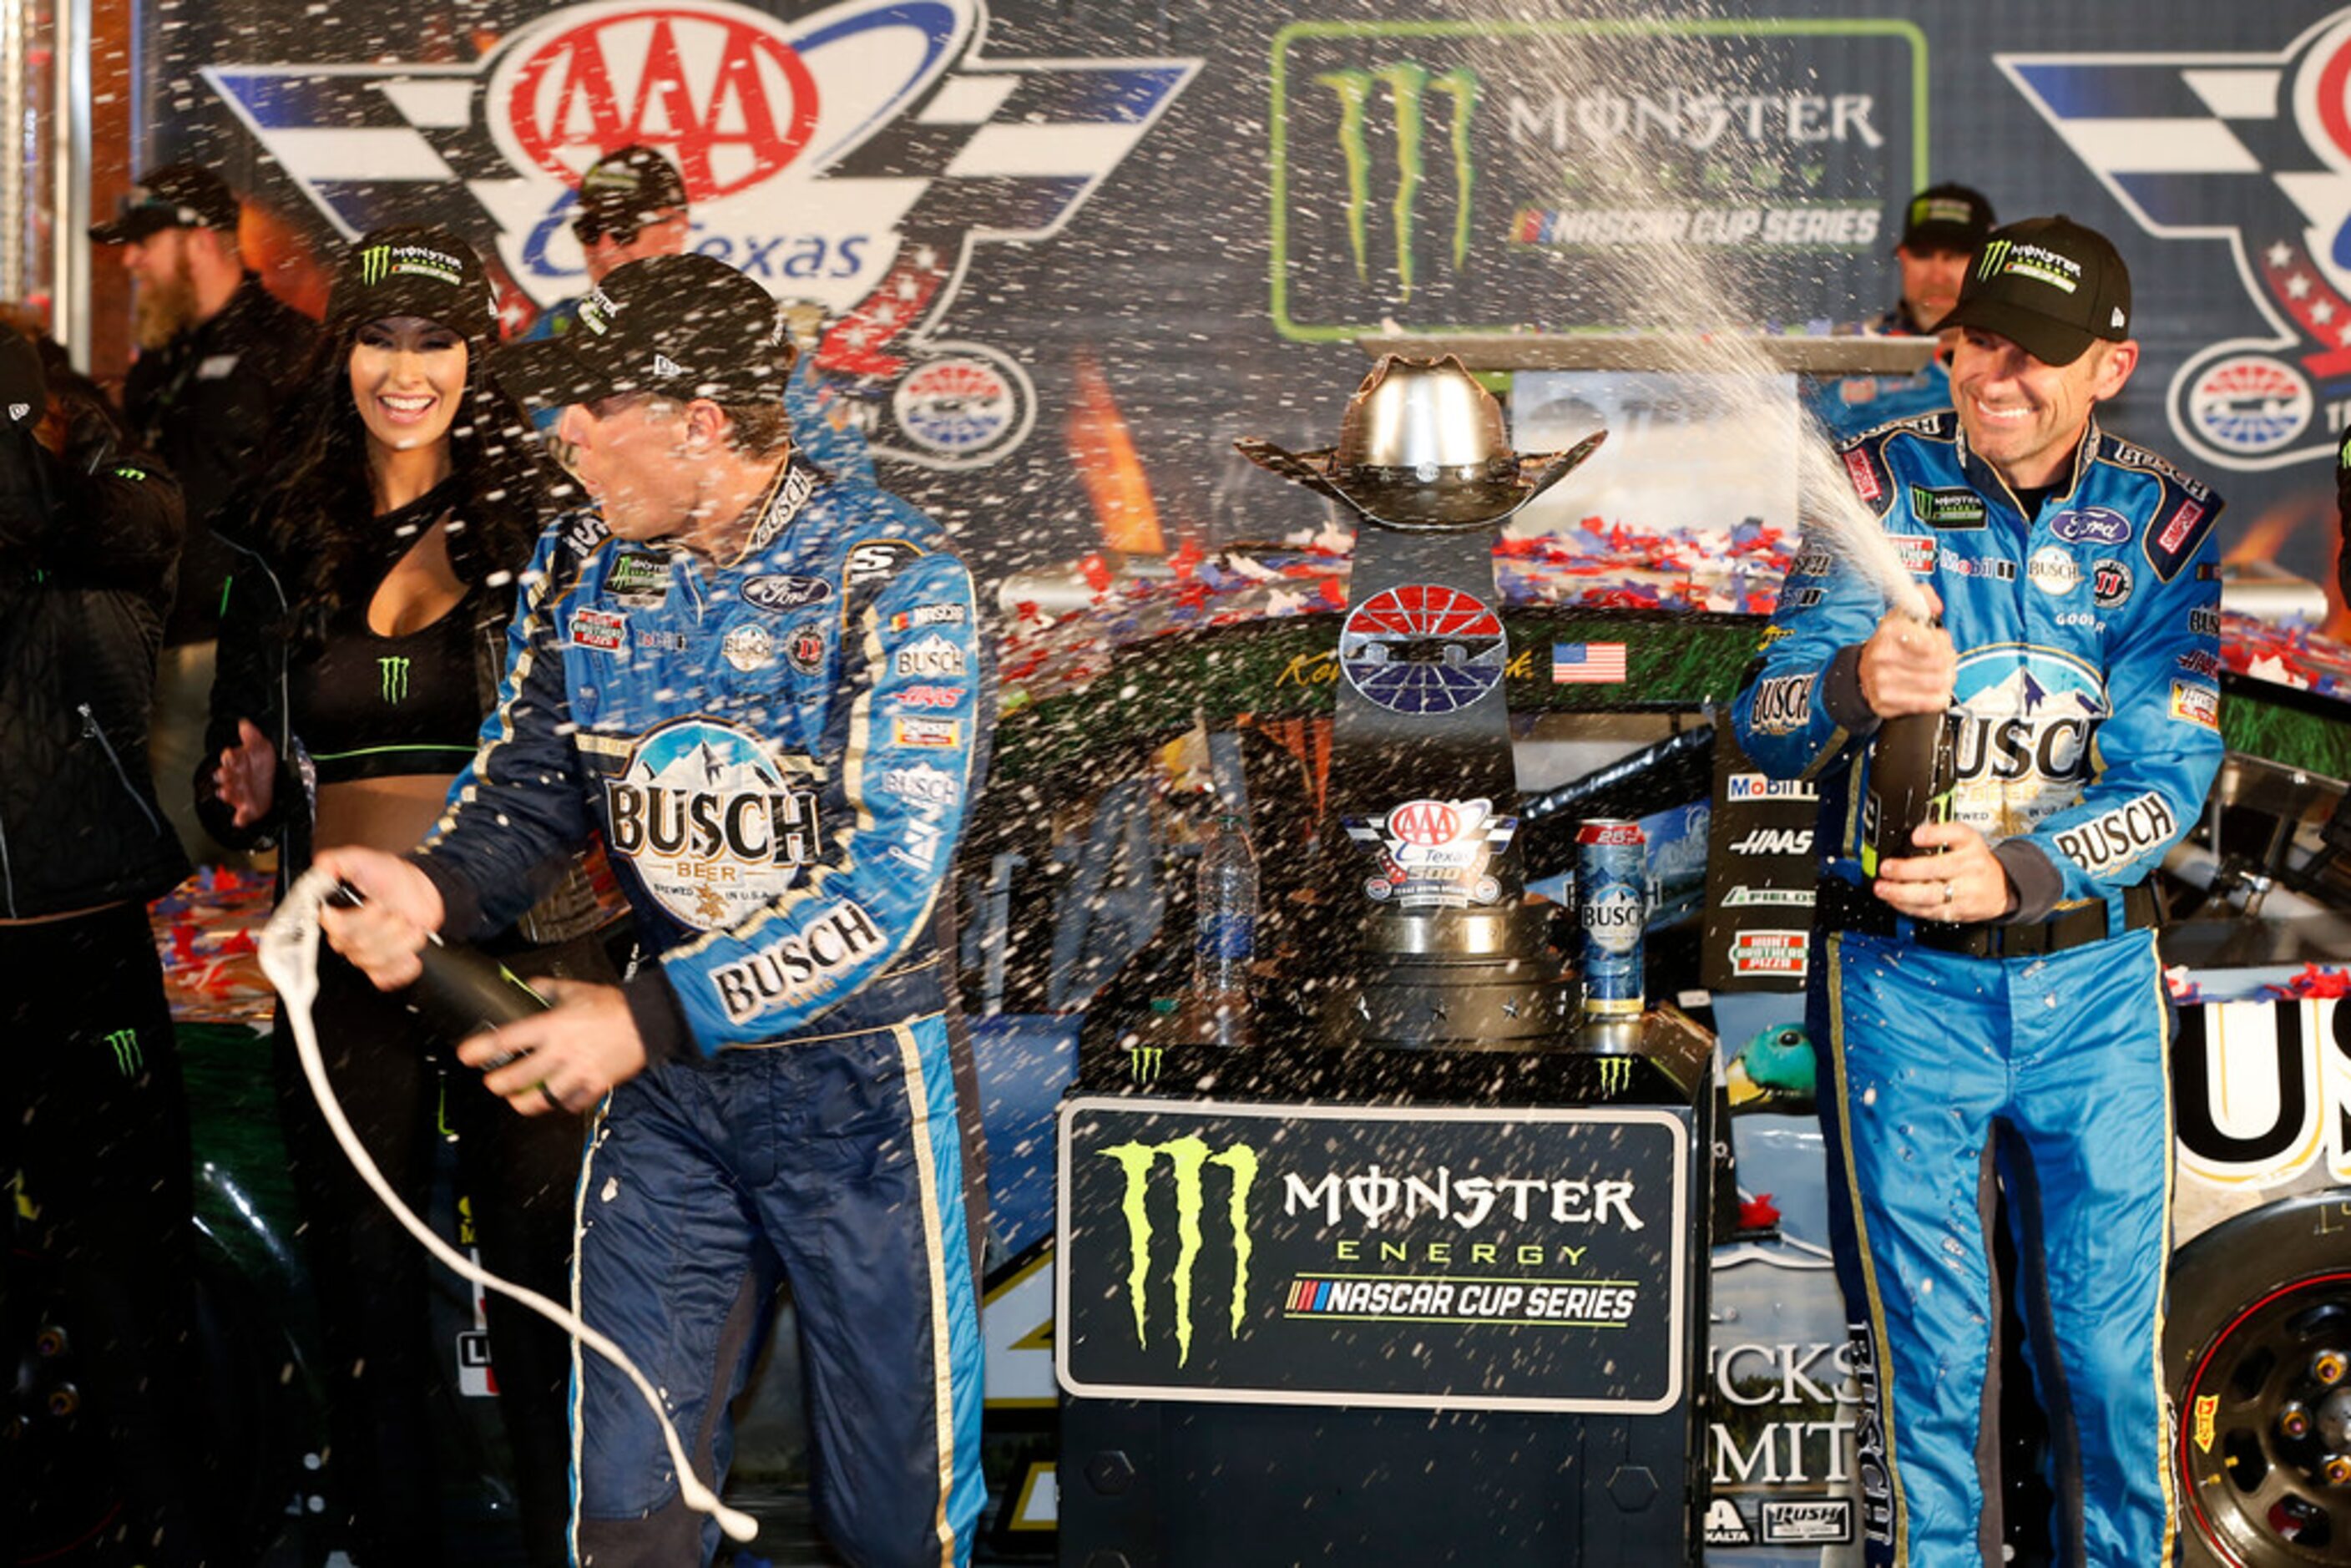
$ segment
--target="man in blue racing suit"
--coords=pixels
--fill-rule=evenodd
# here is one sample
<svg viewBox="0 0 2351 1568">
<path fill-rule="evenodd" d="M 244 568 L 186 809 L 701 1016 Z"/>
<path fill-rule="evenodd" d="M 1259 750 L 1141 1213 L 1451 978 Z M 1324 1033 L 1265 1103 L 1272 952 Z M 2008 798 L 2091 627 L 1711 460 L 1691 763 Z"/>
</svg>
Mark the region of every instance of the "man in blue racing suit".
<svg viewBox="0 0 2351 1568">
<path fill-rule="evenodd" d="M 2220 757 L 2213 494 L 2155 456 L 2097 428 L 2092 409 L 2118 392 L 2136 363 L 2127 272 L 2105 238 L 2062 217 L 2019 222 L 1990 235 L 1953 310 L 1955 408 L 1880 427 L 1841 448 L 1857 494 L 1941 605 L 1940 627 L 1906 617 L 1815 540 L 1788 579 L 1758 673 L 1734 707 L 1740 743 L 1773 776 L 1820 781 L 1823 855 L 1809 1019 L 1834 1076 L 1820 1102 L 1830 1152 L 1833 1229 L 1862 1391 L 1857 1434 L 1868 1562 L 1934 1568 L 2001 1560 L 1988 1226 L 1995 1171 L 2008 1194 L 2022 1266 L 2032 1364 L 2057 1461 L 2053 1526 L 2059 1562 L 2143 1568 L 2170 1561 L 2169 1485 L 2159 1339 L 2168 1183 L 2168 1021 L 2148 874 L 2199 813 Z M 1928 822 L 1865 880 L 1862 859 L 1872 737 L 1884 719 L 1946 713 L 1957 776 L 1948 820 Z"/>
<path fill-rule="evenodd" d="M 1895 251 L 1901 294 L 1896 304 L 1875 321 L 1838 330 L 1843 335 L 1915 337 L 1928 335 L 1952 309 L 1972 256 L 1995 221 L 1987 198 L 1966 185 L 1945 182 L 1920 191 L 1905 204 L 1903 231 Z M 1913 376 L 1853 376 L 1803 381 L 1805 405 L 1834 440 L 1858 434 L 1879 424 L 1949 406 L 1951 396 L 1948 360 L 1952 346 L 1946 341 Z"/>
<path fill-rule="evenodd" d="M 720 1486 L 731 1450 L 726 1405 L 743 1385 L 779 1281 L 789 1280 L 799 1318 L 818 1457 L 820 1517 L 835 1548 L 859 1565 L 966 1563 L 985 1490 L 977 1462 L 981 1363 L 949 1004 L 949 951 L 939 941 L 956 836 L 979 783 L 990 678 L 971 578 L 935 524 L 870 485 L 822 477 L 792 445 L 780 398 L 793 354 L 766 291 L 713 258 L 671 256 L 633 262 L 605 277 L 563 339 L 509 348 L 494 369 L 520 397 L 565 405 L 559 430 L 597 515 L 561 521 L 524 609 L 504 692 L 442 820 L 411 859 L 336 851 L 317 862 L 370 895 L 366 908 L 329 914 L 326 934 L 381 986 L 406 982 L 425 931 L 462 939 L 510 920 L 549 857 L 599 830 L 626 885 L 648 961 L 621 988 L 558 984 L 552 1010 L 459 1048 L 520 1113 L 599 1105 L 580 1187 L 577 1281 L 583 1317 L 619 1343 L 660 1390 L 705 1481 Z M 575 1551 L 597 1568 L 710 1562 L 717 1531 L 684 1508 L 657 1427 L 632 1385 L 599 1357 L 575 1362 Z"/>
</svg>

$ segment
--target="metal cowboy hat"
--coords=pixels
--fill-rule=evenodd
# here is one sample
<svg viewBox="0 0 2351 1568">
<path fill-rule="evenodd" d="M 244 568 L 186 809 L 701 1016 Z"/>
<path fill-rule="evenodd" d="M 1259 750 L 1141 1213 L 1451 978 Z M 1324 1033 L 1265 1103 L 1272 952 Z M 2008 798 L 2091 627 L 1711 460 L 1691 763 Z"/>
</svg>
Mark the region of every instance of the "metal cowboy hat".
<svg viewBox="0 0 2351 1568">
<path fill-rule="evenodd" d="M 1428 361 L 1384 355 L 1348 402 L 1337 447 L 1294 454 L 1259 437 L 1240 437 L 1235 445 L 1258 465 L 1345 504 L 1375 524 L 1407 529 L 1463 529 L 1498 523 L 1515 513 L 1583 462 L 1602 444 L 1605 432 L 1595 433 L 1564 453 L 1516 456 L 1509 447 L 1499 405 L 1454 354 Z"/>
</svg>

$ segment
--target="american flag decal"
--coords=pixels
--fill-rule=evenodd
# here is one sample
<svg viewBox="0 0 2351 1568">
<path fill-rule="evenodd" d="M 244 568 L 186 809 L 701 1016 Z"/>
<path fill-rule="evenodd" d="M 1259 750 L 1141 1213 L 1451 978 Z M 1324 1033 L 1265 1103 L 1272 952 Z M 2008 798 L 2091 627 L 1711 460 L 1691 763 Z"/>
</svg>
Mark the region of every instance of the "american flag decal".
<svg viewBox="0 0 2351 1568">
<path fill-rule="evenodd" d="M 1625 645 L 1619 642 L 1553 645 L 1552 653 L 1552 677 L 1554 684 L 1620 684 L 1627 679 Z"/>
</svg>

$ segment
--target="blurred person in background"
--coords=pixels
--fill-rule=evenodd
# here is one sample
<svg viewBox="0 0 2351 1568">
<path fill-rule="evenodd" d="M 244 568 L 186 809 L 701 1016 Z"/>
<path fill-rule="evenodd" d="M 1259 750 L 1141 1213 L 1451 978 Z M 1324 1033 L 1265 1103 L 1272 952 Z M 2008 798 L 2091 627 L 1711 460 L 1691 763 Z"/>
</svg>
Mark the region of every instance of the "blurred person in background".
<svg viewBox="0 0 2351 1568">
<path fill-rule="evenodd" d="M 52 1329 L 60 1350 L 18 1367 L 15 1424 L 0 1447 L 0 1539 L 26 1561 L 159 1564 L 201 1563 L 201 1404 L 193 1347 L 192 1173 L 187 1106 L 161 965 L 145 905 L 185 875 L 188 862 L 156 801 L 147 757 L 150 703 L 183 522 L 180 492 L 150 459 L 125 449 L 102 402 L 66 382 L 51 391 L 32 341 L 0 325 L 0 1024 L 11 1053 L 0 1102 L 0 1177 L 7 1202 L 6 1342 L 18 1353 Z"/>
<path fill-rule="evenodd" d="M 115 218 L 89 231 L 98 245 L 120 247 L 120 264 L 133 279 L 137 357 L 123 383 L 122 416 L 135 444 L 159 459 L 182 486 L 187 522 L 175 599 L 170 608 L 158 674 L 152 737 L 156 777 L 177 780 L 194 767 L 200 751 L 229 553 L 213 536 L 213 522 L 232 491 L 263 468 L 275 423 L 318 335 L 314 321 L 272 297 L 244 262 L 236 237 L 241 211 L 237 196 L 218 174 L 197 163 L 181 162 L 149 172 Z M 206 841 L 180 791 L 168 790 L 168 814 L 191 856 L 217 860 L 222 848 Z"/>
<path fill-rule="evenodd" d="M 196 776 L 198 805 L 214 836 L 240 848 L 273 839 L 288 881 L 328 846 L 412 849 L 440 815 L 451 783 L 470 758 L 506 666 L 508 630 L 549 497 L 521 413 L 485 379 L 496 321 L 479 257 L 448 230 L 397 225 L 364 235 L 340 272 L 285 456 L 248 517 L 221 521 L 238 555 L 225 611 L 208 757 Z M 277 1031 L 279 1095 L 327 1350 L 331 1446 L 325 1480 L 347 1552 L 362 1568 L 444 1562 L 428 1409 L 449 1365 L 428 1334 L 427 1258 L 362 1184 L 324 1124 L 284 1028 Z M 444 1083 L 426 1023 L 338 962 L 322 966 L 316 1015 L 337 1097 L 384 1174 L 413 1210 L 426 1207 L 439 1119 L 456 1130 L 461 1175 L 487 1268 L 559 1299 L 566 1295 L 581 1124 L 571 1115 L 528 1123 L 504 1113 L 470 1073 Z M 487 1312 L 501 1411 L 513 1448 L 526 1540 L 533 1564 L 565 1563 L 567 1336 L 496 1295 Z M 621 906 L 601 904 L 594 872 L 569 862 L 569 875 L 495 945 L 517 973 L 613 978 L 599 933 Z"/>
<path fill-rule="evenodd" d="M 1906 204 L 1902 235 L 1894 251 L 1899 279 L 1899 298 L 1881 316 L 1852 330 L 1867 336 L 1916 337 L 1932 334 L 1956 306 L 1969 262 L 1996 222 L 1989 201 L 1971 187 L 1948 182 L 1921 190 Z M 1918 371 L 1909 376 L 1852 376 L 1808 382 L 1806 402 L 1834 439 L 1951 405 L 1949 365 L 1957 332 L 1942 333 L 1935 352 Z"/>
</svg>

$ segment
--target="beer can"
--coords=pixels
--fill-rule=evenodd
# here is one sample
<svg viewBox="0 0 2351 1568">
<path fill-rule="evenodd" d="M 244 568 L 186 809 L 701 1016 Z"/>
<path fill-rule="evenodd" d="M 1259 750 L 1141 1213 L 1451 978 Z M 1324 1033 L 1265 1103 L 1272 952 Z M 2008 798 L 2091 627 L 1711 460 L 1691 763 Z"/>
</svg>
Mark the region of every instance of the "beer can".
<svg viewBox="0 0 2351 1568">
<path fill-rule="evenodd" d="M 1597 818 L 1582 822 L 1577 837 L 1576 879 L 1584 1011 L 1587 1016 L 1605 1018 L 1637 1017 L 1644 1009 L 1643 939 L 1646 911 L 1646 841 L 1637 821 Z"/>
</svg>

